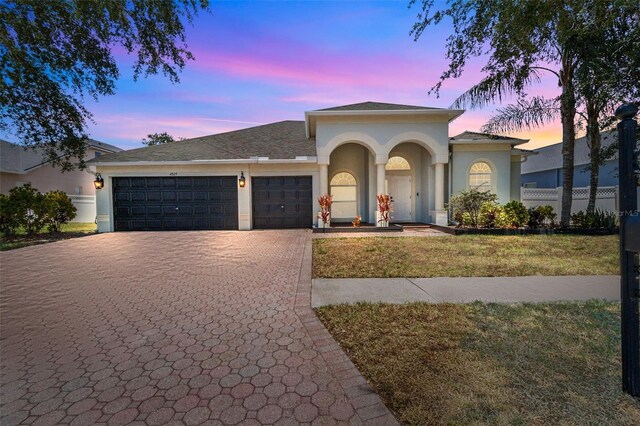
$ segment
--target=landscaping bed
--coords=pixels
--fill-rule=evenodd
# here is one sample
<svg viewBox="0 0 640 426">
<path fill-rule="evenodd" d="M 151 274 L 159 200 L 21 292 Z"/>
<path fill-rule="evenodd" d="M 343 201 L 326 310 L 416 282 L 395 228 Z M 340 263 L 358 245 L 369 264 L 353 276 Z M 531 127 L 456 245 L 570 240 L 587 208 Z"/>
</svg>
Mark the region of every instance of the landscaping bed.
<svg viewBox="0 0 640 426">
<path fill-rule="evenodd" d="M 535 229 L 529 228 L 470 228 L 449 226 L 445 226 L 430 224 L 433 229 L 453 235 L 557 235 L 619 235 L 619 228 L 609 228 L 601 229 L 568 227 L 570 228 L 539 228 Z"/>
<path fill-rule="evenodd" d="M 67 239 L 80 237 L 97 233 L 97 227 L 95 223 L 77 223 L 73 222 L 62 225 L 61 232 L 45 233 L 40 233 L 33 235 L 26 235 L 22 230 L 17 233 L 17 235 L 0 237 L 0 251 L 5 251 L 29 246 L 43 244 Z"/>
<path fill-rule="evenodd" d="M 518 236 L 461 235 L 455 238 L 422 238 L 418 237 L 388 238 L 346 238 L 314 239 L 313 244 L 313 277 L 335 278 L 440 277 L 559 275 L 619 275 L 619 236 L 538 235 Z"/>
<path fill-rule="evenodd" d="M 417 303 L 402 305 L 367 304 L 330 306 L 317 309 L 318 316 L 400 422 L 408 424 L 607 424 L 640 425 L 640 403 L 621 391 L 619 303 L 594 302 L 584 303 L 505 305 L 500 304 L 436 305 Z"/>
</svg>

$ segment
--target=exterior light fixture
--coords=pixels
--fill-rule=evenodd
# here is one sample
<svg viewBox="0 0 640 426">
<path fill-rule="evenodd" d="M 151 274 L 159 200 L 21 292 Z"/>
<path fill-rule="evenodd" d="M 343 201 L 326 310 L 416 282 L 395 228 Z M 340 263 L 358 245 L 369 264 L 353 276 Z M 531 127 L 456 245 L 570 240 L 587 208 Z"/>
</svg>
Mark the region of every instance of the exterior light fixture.
<svg viewBox="0 0 640 426">
<path fill-rule="evenodd" d="M 241 175 L 238 181 L 239 183 L 239 187 L 244 188 L 246 184 L 246 179 L 242 171 L 241 174 Z"/>
<path fill-rule="evenodd" d="M 98 174 L 97 172 L 94 182 L 95 189 L 102 189 L 104 186 L 104 180 L 99 172 Z"/>
</svg>

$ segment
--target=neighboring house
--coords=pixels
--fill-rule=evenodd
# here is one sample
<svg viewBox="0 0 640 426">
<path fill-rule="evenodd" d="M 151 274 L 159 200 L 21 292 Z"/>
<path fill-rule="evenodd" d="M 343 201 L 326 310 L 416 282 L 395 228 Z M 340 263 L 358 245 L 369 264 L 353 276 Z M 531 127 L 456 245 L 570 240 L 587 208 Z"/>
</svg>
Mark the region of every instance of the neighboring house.
<svg viewBox="0 0 640 426">
<path fill-rule="evenodd" d="M 100 231 L 196 229 L 250 229 L 311 227 L 319 208 L 316 200 L 320 194 L 333 194 L 332 221 L 351 221 L 359 214 L 363 222 L 376 223 L 376 194 L 387 193 L 393 197 L 392 221 L 447 224 L 446 202 L 451 194 L 470 187 L 492 189 L 503 203 L 519 197 L 520 168 L 521 158 L 529 154 L 514 147 L 527 141 L 468 132 L 449 139 L 448 125 L 465 111 L 373 102 L 355 104 L 306 112 L 304 121 L 285 121 L 214 135 L 105 155 L 90 162 L 105 180 L 105 187 L 97 193 L 97 218 Z"/>
<path fill-rule="evenodd" d="M 526 188 L 557 188 L 563 186 L 562 142 L 537 149 L 538 155 L 529 157 L 522 163 L 521 182 L 522 186 Z M 574 188 L 590 187 L 590 174 L 588 167 L 590 163 L 589 148 L 585 137 L 577 138 L 575 143 L 574 172 L 574 179 L 573 184 Z M 598 179 L 598 187 L 618 186 L 617 166 L 618 162 L 617 154 L 613 157 L 607 160 L 600 168 Z M 616 131 L 602 132 L 601 138 L 603 148 L 616 141 Z"/>
<path fill-rule="evenodd" d="M 40 192 L 59 190 L 63 191 L 71 197 L 79 211 L 75 221 L 86 221 L 93 222 L 95 218 L 95 190 L 94 186 L 95 174 L 87 170 L 76 170 L 64 172 L 54 166 L 45 158 L 42 150 L 27 148 L 0 139 L 0 193 L 7 194 L 11 188 L 29 183 Z M 123 151 L 119 148 L 99 141 L 89 140 L 86 152 L 85 160 L 93 159 L 102 155 Z"/>
</svg>

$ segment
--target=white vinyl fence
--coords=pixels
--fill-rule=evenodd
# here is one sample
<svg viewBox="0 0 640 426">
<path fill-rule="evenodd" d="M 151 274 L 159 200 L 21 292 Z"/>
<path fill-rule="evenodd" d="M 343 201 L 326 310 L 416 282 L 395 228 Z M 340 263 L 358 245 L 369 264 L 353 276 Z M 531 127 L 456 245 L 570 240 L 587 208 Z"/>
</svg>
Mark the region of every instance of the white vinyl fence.
<svg viewBox="0 0 640 426">
<path fill-rule="evenodd" d="M 68 194 L 72 202 L 77 210 L 77 214 L 75 218 L 72 222 L 95 222 L 96 218 L 96 203 L 94 195 L 76 195 Z"/>
<path fill-rule="evenodd" d="M 528 207 L 534 207 L 542 205 L 550 205 L 554 208 L 554 212 L 560 214 L 561 208 L 563 187 L 553 188 L 527 188 L 521 187 L 521 202 Z M 601 210 L 614 211 L 618 210 L 618 186 L 612 186 L 610 187 L 599 187 L 597 191 L 596 202 L 596 208 Z M 589 187 L 582 187 L 580 188 L 573 188 L 573 199 L 571 212 L 575 213 L 581 210 L 585 211 L 588 203 Z"/>
</svg>

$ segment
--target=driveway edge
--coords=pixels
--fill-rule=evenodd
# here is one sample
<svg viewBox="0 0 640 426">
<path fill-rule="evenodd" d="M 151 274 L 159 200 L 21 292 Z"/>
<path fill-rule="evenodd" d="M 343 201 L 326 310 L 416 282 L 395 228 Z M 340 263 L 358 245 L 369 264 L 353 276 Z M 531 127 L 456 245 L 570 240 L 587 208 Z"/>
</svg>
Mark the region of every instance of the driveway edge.
<svg viewBox="0 0 640 426">
<path fill-rule="evenodd" d="M 389 411 L 380 398 L 317 317 L 311 306 L 312 268 L 312 237 L 306 233 L 305 238 L 303 255 L 295 301 L 295 311 L 308 333 L 314 344 L 344 391 L 358 418 L 351 419 L 367 425 L 393 425 L 398 423 L 393 414 Z"/>
</svg>

